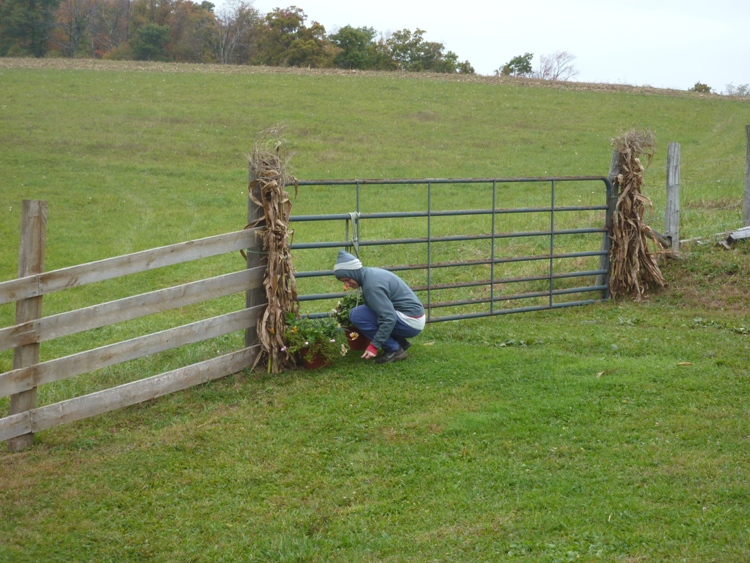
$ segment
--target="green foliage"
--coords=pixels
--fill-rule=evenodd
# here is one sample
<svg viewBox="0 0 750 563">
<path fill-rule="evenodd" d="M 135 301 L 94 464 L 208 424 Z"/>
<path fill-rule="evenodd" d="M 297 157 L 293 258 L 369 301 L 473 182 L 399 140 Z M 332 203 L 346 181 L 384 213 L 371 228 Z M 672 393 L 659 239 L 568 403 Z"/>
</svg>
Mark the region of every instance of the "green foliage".
<svg viewBox="0 0 750 563">
<path fill-rule="evenodd" d="M 340 326 L 333 317 L 321 317 L 313 318 L 296 316 L 290 313 L 286 319 L 287 326 L 284 333 L 284 338 L 286 345 L 286 352 L 292 355 L 302 354 L 307 361 L 312 361 L 316 356 L 321 355 L 328 360 L 331 361 L 339 355 L 345 355 L 347 350 L 346 338 Z"/>
<path fill-rule="evenodd" d="M 689 89 L 689 91 L 694 92 L 710 94 L 712 90 L 709 86 L 703 83 L 699 82 L 697 82 L 693 87 Z"/>
<path fill-rule="evenodd" d="M 403 29 L 393 33 L 386 41 L 391 59 L 399 70 L 406 70 L 417 71 L 424 70 L 433 64 L 437 54 L 433 44 L 425 42 L 423 38 L 425 31 L 417 28 L 414 32 L 408 29 Z"/>
<path fill-rule="evenodd" d="M 448 51 L 434 63 L 432 68 L 432 72 L 447 73 L 474 74 L 474 67 L 467 61 L 460 62 L 458 59 L 458 55 L 452 51 Z"/>
<path fill-rule="evenodd" d="M 363 300 L 360 290 L 355 290 L 346 293 L 346 295 L 338 301 L 337 305 L 333 312 L 333 316 L 341 327 L 346 328 L 352 326 L 349 317 L 351 310 L 357 306 L 363 304 Z"/>
<path fill-rule="evenodd" d="M 464 61 L 458 62 L 456 69 L 459 74 L 475 74 L 475 69 L 468 60 Z"/>
<path fill-rule="evenodd" d="M 158 25 L 154 23 L 147 23 L 137 31 L 130 45 L 135 60 L 162 61 L 167 60 L 165 47 L 169 40 L 169 27 Z"/>
<path fill-rule="evenodd" d="M 374 40 L 376 33 L 375 29 L 371 27 L 363 27 L 357 28 L 347 25 L 338 30 L 336 33 L 330 35 L 329 38 L 333 43 L 340 50 L 334 58 L 335 65 L 341 68 L 362 70 L 375 68 L 375 44 Z"/>
<path fill-rule="evenodd" d="M 258 36 L 256 41 L 257 53 L 253 59 L 253 63 L 274 66 L 293 66 L 319 68 L 333 67 L 333 60 L 336 54 L 336 50 L 326 36 L 324 27 L 316 21 L 309 28 L 305 24 L 307 17 L 302 9 L 293 6 L 285 9 L 278 8 L 267 14 L 262 24 L 257 31 Z"/>
<path fill-rule="evenodd" d="M 287 54 L 292 43 L 297 37 L 301 29 L 303 29 L 306 16 L 301 9 L 294 7 L 286 9 L 278 8 L 266 15 L 264 24 L 259 30 L 259 36 L 256 40 L 258 51 L 253 60 L 257 63 L 273 66 L 281 66 L 287 63 Z"/>
<path fill-rule="evenodd" d="M 532 76 L 532 65 L 533 53 L 524 53 L 526 54 L 514 57 L 499 70 L 499 73 L 505 76 L 515 76 L 519 77 L 524 76 Z"/>
<path fill-rule="evenodd" d="M 3 0 L 0 4 L 0 57 L 5 55 L 42 57 L 47 53 L 50 34 L 54 26 L 55 21 L 54 12 L 60 0 Z"/>
<path fill-rule="evenodd" d="M 209 2 L 204 2 L 199 6 L 192 2 L 181 2 L 176 5 L 171 17 L 169 41 L 166 47 L 168 60 L 202 63 L 211 63 L 216 61 L 220 38 L 217 32 L 217 21 L 213 11 L 213 5 Z"/>
<path fill-rule="evenodd" d="M 424 40 L 425 30 L 417 29 L 413 32 L 408 29 L 403 29 L 393 33 L 384 43 L 386 61 L 381 61 L 382 64 L 395 69 L 415 72 L 428 71 L 444 73 L 473 72 L 473 67 L 467 62 L 459 63 L 457 55 L 451 51 L 445 53 L 443 44 L 438 42 L 429 42 Z"/>
</svg>

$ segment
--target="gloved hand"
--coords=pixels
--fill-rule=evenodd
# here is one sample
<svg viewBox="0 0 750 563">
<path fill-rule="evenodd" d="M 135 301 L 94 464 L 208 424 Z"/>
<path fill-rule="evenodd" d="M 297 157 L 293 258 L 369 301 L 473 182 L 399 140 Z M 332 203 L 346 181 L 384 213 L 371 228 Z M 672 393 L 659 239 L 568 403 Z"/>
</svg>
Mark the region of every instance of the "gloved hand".
<svg viewBox="0 0 750 563">
<path fill-rule="evenodd" d="M 378 350 L 373 344 L 369 344 L 367 348 L 361 357 L 364 359 L 369 359 L 373 358 L 377 355 L 378 351 Z"/>
</svg>

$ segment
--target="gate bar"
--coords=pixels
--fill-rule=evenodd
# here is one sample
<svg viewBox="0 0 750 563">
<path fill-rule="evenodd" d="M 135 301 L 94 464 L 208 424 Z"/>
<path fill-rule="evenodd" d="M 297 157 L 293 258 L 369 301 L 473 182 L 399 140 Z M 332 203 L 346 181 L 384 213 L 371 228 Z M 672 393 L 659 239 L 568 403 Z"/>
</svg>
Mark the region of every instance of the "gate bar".
<svg viewBox="0 0 750 563">
<path fill-rule="evenodd" d="M 595 303 L 602 300 L 584 300 L 555 303 L 554 296 L 569 294 L 601 291 L 604 298 L 608 297 L 609 239 L 612 223 L 614 192 L 611 179 L 600 176 L 560 176 L 554 177 L 500 178 L 365 179 L 347 180 L 296 181 L 298 186 L 354 186 L 356 191 L 356 219 L 427 218 L 427 238 L 357 241 L 357 246 L 379 246 L 427 243 L 427 263 L 384 267 L 389 271 L 426 270 L 427 285 L 414 290 L 427 292 L 426 307 L 429 322 L 558 308 Z M 419 185 L 427 187 L 427 211 L 361 213 L 360 204 L 361 189 L 368 185 Z M 434 184 L 492 184 L 492 209 L 451 210 L 439 211 L 432 209 L 432 188 Z M 533 183 L 550 184 L 550 207 L 497 208 L 497 184 Z M 603 181 L 606 188 L 606 201 L 604 205 L 555 207 L 557 182 L 578 182 L 582 181 Z M 432 263 L 432 243 L 491 240 L 490 260 Z M 466 216 L 471 215 L 492 215 L 491 234 L 432 237 L 432 217 Z M 550 230 L 509 233 L 496 233 L 496 215 L 512 213 L 549 213 Z M 548 254 L 505 258 L 496 257 L 496 240 L 550 236 Z M 478 265 L 490 265 L 490 282 L 462 282 L 432 286 L 432 269 Z M 574 211 L 605 211 L 605 228 L 591 228 L 555 230 L 555 214 Z M 555 236 L 604 233 L 602 250 L 555 254 Z M 542 260 L 549 261 L 548 275 L 495 280 L 495 265 Z M 489 285 L 490 297 L 441 303 L 432 303 L 432 291 L 437 290 L 484 286 Z M 600 269 L 581 272 L 555 273 L 555 259 L 601 256 Z M 549 290 L 534 293 L 496 296 L 496 284 L 530 282 L 549 280 Z M 431 313 L 432 308 L 488 303 L 490 307 L 489 312 L 471 313 L 432 318 Z M 345 238 L 349 239 L 348 220 L 354 220 L 354 214 L 325 214 L 317 215 L 291 216 L 290 220 L 296 222 L 346 220 Z M 547 305 L 496 310 L 494 302 L 543 297 L 549 296 Z M 597 275 L 596 283 L 592 286 L 554 290 L 554 280 Z M 295 243 L 289 248 L 300 250 L 351 247 L 352 241 L 339 242 Z M 299 296 L 300 301 L 308 301 L 339 298 L 345 295 L 340 293 Z M 295 277 L 302 278 L 320 277 L 331 275 L 331 270 L 298 272 Z M 325 312 L 307 316 L 326 316 Z"/>
</svg>

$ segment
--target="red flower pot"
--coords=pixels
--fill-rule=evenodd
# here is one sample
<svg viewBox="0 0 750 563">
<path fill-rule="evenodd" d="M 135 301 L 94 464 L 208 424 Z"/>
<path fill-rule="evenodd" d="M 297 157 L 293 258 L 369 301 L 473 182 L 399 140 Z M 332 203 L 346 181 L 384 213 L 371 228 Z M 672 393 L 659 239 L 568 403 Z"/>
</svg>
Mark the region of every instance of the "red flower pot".
<svg viewBox="0 0 750 563">
<path fill-rule="evenodd" d="M 332 362 L 323 355 L 319 353 L 314 354 L 311 359 L 308 360 L 308 355 L 309 349 L 305 348 L 299 351 L 303 364 L 306 369 L 316 369 L 329 366 Z"/>
<path fill-rule="evenodd" d="M 347 327 L 344 329 L 348 342 L 350 350 L 365 350 L 370 343 L 370 339 L 368 338 L 358 331 L 358 329 L 351 327 Z"/>
</svg>

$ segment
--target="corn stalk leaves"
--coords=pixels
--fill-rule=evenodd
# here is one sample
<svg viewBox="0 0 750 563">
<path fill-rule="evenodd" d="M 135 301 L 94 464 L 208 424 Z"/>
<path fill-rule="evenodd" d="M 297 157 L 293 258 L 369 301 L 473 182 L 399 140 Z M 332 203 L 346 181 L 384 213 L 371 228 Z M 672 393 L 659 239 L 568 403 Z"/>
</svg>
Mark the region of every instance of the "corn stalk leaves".
<svg viewBox="0 0 750 563">
<path fill-rule="evenodd" d="M 284 187 L 292 181 L 297 192 L 297 182 L 286 171 L 289 158 L 283 158 L 280 151 L 281 141 L 276 141 L 274 150 L 269 150 L 269 142 L 263 138 L 255 144 L 249 159 L 251 181 L 249 185 L 249 198 L 263 210 L 263 217 L 250 224 L 248 228 L 259 227 L 267 267 L 263 282 L 267 300 L 267 304 L 257 321 L 257 332 L 261 349 L 254 363 L 253 368 L 264 360 L 268 372 L 274 374 L 294 365 L 294 359 L 285 352 L 284 332 L 286 315 L 290 313 L 299 314 L 299 303 L 290 247 L 294 232 L 288 228 L 293 203 Z"/>
<path fill-rule="evenodd" d="M 631 131 L 611 141 L 619 156 L 619 173 L 615 179 L 618 197 L 616 210 L 614 216 L 611 252 L 610 290 L 614 297 L 620 294 L 631 294 L 639 301 L 649 287 L 666 285 L 656 259 L 657 253 L 664 249 L 656 241 L 657 251 L 652 252 L 648 242 L 650 229 L 644 219 L 646 209 L 651 207 L 652 203 L 642 192 L 644 171 L 646 171 L 640 159 L 645 155 L 650 165 L 655 148 L 655 141 L 652 132 Z"/>
</svg>

